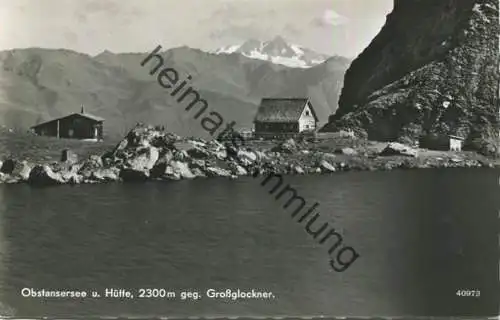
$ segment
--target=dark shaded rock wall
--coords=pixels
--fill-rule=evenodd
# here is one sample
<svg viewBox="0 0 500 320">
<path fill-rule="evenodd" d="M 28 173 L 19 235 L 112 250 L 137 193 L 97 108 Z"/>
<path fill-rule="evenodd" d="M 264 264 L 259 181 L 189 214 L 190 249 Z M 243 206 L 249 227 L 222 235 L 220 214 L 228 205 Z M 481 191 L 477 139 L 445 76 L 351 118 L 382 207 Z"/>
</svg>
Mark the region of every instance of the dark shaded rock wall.
<svg viewBox="0 0 500 320">
<path fill-rule="evenodd" d="M 385 25 L 372 42 L 351 65 L 346 74 L 337 112 L 322 131 L 333 131 L 349 127 L 359 134 L 375 140 L 397 140 L 408 143 L 431 137 L 440 137 L 450 134 L 460 135 L 466 138 L 466 145 L 474 149 L 493 153 L 497 146 L 499 126 L 498 114 L 499 90 L 499 38 L 498 0 L 396 0 L 393 12 L 389 14 Z"/>
</svg>

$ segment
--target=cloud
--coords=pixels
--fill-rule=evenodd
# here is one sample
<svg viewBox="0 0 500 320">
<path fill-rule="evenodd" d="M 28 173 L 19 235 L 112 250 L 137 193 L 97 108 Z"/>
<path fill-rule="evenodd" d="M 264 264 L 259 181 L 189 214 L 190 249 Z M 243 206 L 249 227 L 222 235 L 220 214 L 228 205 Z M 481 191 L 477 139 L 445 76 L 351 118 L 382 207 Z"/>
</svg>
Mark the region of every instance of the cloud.
<svg viewBox="0 0 500 320">
<path fill-rule="evenodd" d="M 8 27 L 1 29 L 0 49 L 37 46 L 54 48 L 59 47 L 95 54 L 107 49 L 115 52 L 146 51 L 160 43 L 165 48 L 185 45 L 206 50 L 241 42 L 250 38 L 268 40 L 279 34 L 292 42 L 320 51 L 342 54 L 347 51 L 356 53 L 371 40 L 385 20 L 385 16 L 392 7 L 393 0 L 186 0 L 179 1 L 151 0 L 142 1 L 130 0 L 0 0 L 0 21 Z M 335 38 L 335 42 L 324 40 Z"/>
<path fill-rule="evenodd" d="M 288 35 L 299 35 L 303 33 L 303 30 L 297 27 L 292 24 L 287 24 L 283 29 L 283 34 Z"/>
<path fill-rule="evenodd" d="M 324 11 L 321 16 L 317 17 L 312 20 L 312 24 L 321 27 L 326 27 L 343 25 L 348 23 L 349 19 L 339 14 L 333 10 L 329 9 Z"/>
<path fill-rule="evenodd" d="M 120 8 L 119 3 L 108 0 L 95 0 L 93 1 L 82 2 L 84 12 L 89 14 L 100 13 L 102 12 L 115 15 L 121 12 Z"/>
<path fill-rule="evenodd" d="M 272 28 L 273 23 L 268 21 L 274 21 L 269 17 L 275 17 L 276 11 L 273 7 L 258 6 L 250 2 L 243 2 L 239 3 L 231 2 L 223 2 L 221 6 L 211 13 L 206 17 L 198 22 L 200 28 L 205 28 L 207 24 L 212 26 L 209 32 L 210 39 L 215 40 L 219 40 L 224 42 L 231 41 L 243 41 L 249 38 L 259 38 L 266 37 Z"/>
<path fill-rule="evenodd" d="M 117 21 L 121 21 L 127 23 L 131 22 L 131 20 L 139 17 L 143 14 L 139 7 L 135 6 L 129 1 L 119 2 L 115 0 L 89 0 L 79 2 L 74 14 L 77 21 L 83 24 L 89 23 L 89 19 L 95 18 L 96 16 L 105 17 L 105 19 L 113 19 Z"/>
<path fill-rule="evenodd" d="M 244 41 L 250 38 L 255 38 L 260 39 L 263 37 L 264 33 L 257 29 L 253 23 L 248 25 L 243 25 L 239 26 L 237 25 L 233 25 L 223 28 L 211 31 L 209 37 L 214 40 L 230 41 L 234 41 L 239 42 Z"/>
<path fill-rule="evenodd" d="M 81 12 L 75 12 L 75 17 L 78 22 L 83 24 L 86 23 L 87 23 L 87 15 Z"/>
</svg>

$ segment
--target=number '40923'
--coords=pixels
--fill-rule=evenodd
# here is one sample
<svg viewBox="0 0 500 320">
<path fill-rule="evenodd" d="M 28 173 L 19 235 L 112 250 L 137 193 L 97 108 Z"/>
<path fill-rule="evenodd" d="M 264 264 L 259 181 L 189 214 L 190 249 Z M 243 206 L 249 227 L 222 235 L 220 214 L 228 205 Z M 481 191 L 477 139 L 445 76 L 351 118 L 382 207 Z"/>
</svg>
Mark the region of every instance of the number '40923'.
<svg viewBox="0 0 500 320">
<path fill-rule="evenodd" d="M 462 297 L 480 297 L 480 291 L 478 290 L 457 290 L 456 295 Z"/>
</svg>

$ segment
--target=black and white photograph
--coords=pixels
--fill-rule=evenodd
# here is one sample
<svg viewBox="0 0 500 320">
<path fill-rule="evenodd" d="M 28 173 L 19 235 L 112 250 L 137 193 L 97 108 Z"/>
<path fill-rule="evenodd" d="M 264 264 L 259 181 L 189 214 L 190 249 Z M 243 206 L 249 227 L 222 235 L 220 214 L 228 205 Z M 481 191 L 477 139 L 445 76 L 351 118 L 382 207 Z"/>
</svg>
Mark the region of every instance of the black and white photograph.
<svg viewBox="0 0 500 320">
<path fill-rule="evenodd" d="M 500 312 L 500 54 L 499 1 L 491 0 L 0 0 L 0 315 L 1 319 L 314 319 L 437 318 L 498 319 Z"/>
</svg>

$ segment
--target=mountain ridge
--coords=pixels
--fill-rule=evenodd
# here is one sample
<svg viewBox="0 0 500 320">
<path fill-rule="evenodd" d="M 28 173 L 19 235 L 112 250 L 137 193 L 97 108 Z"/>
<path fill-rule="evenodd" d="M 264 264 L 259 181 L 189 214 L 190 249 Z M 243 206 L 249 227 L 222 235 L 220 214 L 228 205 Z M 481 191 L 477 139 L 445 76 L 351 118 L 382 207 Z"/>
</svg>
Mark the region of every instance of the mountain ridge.
<svg viewBox="0 0 500 320">
<path fill-rule="evenodd" d="M 278 36 L 268 41 L 262 41 L 254 39 L 249 39 L 238 45 L 231 45 L 220 48 L 210 52 L 216 54 L 229 54 L 238 53 L 250 58 L 260 60 L 269 61 L 276 64 L 279 64 L 294 68 L 309 68 L 318 65 L 322 63 L 332 56 L 324 54 L 322 54 L 298 45 L 288 43 L 282 36 Z"/>
<path fill-rule="evenodd" d="M 105 135 L 119 137 L 137 122 L 165 125 L 172 131 L 182 135 L 197 135 L 204 132 L 166 92 L 140 63 L 150 53 L 120 53 L 104 52 L 94 56 L 65 49 L 28 48 L 0 51 L 0 124 L 24 130 L 38 123 L 78 111 L 83 103 L 88 112 L 105 118 Z M 335 110 L 344 74 L 350 60 L 332 59 L 311 69 L 297 69 L 245 57 L 241 55 L 215 55 L 196 49 L 180 47 L 166 50 L 161 53 L 166 65 L 176 68 L 180 73 L 192 75 L 192 84 L 209 103 L 229 120 L 235 120 L 240 127 L 251 127 L 254 114 L 262 97 L 296 95 L 310 96 L 316 102 L 315 107 L 324 120 Z"/>
</svg>

